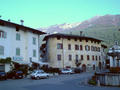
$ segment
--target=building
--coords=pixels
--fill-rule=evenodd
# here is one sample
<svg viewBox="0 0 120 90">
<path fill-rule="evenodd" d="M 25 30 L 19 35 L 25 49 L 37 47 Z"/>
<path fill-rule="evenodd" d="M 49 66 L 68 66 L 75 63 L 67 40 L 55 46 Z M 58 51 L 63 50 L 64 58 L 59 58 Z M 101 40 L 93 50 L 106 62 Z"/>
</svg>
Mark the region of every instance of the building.
<svg viewBox="0 0 120 90">
<path fill-rule="evenodd" d="M 64 34 L 50 34 L 52 35 L 47 35 L 43 40 L 47 42 L 45 43 L 41 46 L 41 51 L 42 49 L 43 53 L 41 56 L 48 62 L 50 67 L 57 68 L 70 68 L 81 67 L 84 71 L 89 70 L 87 71 L 94 70 L 102 69 L 102 66 L 104 66 L 105 59 L 104 50 L 106 47 L 106 46 L 101 44 L 102 40 L 97 39 L 89 37 L 87 37 L 80 35 L 80 36 Z"/>
<path fill-rule="evenodd" d="M 6 59 L 4 58 L 10 57 L 14 63 L 15 62 L 16 62 L 20 64 L 27 64 L 31 62 L 29 61 L 38 61 L 40 57 L 39 54 L 40 47 L 39 36 L 44 33 L 35 29 L 28 27 L 27 27 L 23 25 L 23 20 L 21 25 L 13 23 L 9 21 L 1 20 L 0 18 L 0 58 Z M 2 64 L 1 62 L 0 66 L 0 70 L 5 70 L 7 73 L 10 69 L 10 64 Z"/>
<path fill-rule="evenodd" d="M 108 68 L 113 67 L 120 67 L 120 45 L 119 47 L 117 40 L 114 45 L 110 48 L 107 54 L 108 56 L 107 62 L 107 66 Z"/>
</svg>

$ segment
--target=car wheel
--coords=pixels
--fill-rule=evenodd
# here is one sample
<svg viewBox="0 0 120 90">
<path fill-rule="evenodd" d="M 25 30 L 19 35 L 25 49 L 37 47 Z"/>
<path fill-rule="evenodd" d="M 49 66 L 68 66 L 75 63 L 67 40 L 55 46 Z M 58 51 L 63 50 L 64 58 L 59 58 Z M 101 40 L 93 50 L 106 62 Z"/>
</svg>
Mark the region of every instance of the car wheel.
<svg viewBox="0 0 120 90">
<path fill-rule="evenodd" d="M 40 79 L 37 75 L 36 79 L 39 80 Z"/>
<path fill-rule="evenodd" d="M 48 74 L 47 77 L 48 78 L 49 78 Z"/>
</svg>

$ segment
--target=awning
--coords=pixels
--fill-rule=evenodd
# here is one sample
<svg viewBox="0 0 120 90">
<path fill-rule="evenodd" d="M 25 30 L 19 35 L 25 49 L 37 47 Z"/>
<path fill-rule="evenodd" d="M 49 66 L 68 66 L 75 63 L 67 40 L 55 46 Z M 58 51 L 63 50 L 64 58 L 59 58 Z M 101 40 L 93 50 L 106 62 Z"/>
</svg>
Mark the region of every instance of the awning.
<svg viewBox="0 0 120 90">
<path fill-rule="evenodd" d="M 15 60 L 17 61 L 12 61 L 21 65 L 28 65 L 30 64 L 26 61 L 19 61 Z"/>
<path fill-rule="evenodd" d="M 48 65 L 48 63 L 46 62 L 38 61 L 32 60 L 33 63 L 36 63 L 40 65 Z"/>
</svg>

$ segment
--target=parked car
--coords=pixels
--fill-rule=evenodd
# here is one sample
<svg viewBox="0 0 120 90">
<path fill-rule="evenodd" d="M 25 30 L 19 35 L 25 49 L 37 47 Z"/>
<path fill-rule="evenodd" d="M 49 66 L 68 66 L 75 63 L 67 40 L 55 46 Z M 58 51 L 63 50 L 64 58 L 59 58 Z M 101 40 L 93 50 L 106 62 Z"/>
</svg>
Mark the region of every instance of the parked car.
<svg viewBox="0 0 120 90">
<path fill-rule="evenodd" d="M 83 72 L 83 70 L 79 68 L 75 68 L 74 71 L 75 73 L 79 73 Z"/>
<path fill-rule="evenodd" d="M 73 74 L 74 73 L 72 69 L 62 69 L 61 72 L 63 74 Z"/>
<path fill-rule="evenodd" d="M 7 79 L 7 75 L 4 71 L 0 71 L 0 80 L 6 80 Z"/>
<path fill-rule="evenodd" d="M 14 70 L 7 73 L 7 78 L 14 79 L 22 79 L 23 77 L 23 72 L 21 71 Z"/>
<path fill-rule="evenodd" d="M 39 70 L 35 71 L 34 70 L 32 74 L 31 75 L 31 79 L 35 79 L 48 78 L 50 75 L 49 74 L 44 72 L 45 71 Z"/>
</svg>

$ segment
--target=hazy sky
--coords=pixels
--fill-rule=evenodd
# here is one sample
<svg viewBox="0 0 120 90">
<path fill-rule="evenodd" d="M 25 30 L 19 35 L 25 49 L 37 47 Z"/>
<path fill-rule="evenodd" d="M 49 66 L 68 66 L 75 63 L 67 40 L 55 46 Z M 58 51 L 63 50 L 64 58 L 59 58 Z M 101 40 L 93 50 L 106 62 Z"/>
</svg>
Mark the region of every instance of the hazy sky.
<svg viewBox="0 0 120 90">
<path fill-rule="evenodd" d="M 120 0 L 0 0 L 0 14 L 2 17 L 2 19 L 6 20 L 11 19 L 11 21 L 16 23 L 20 23 L 21 18 L 22 19 L 25 21 L 24 24 L 25 26 L 34 27 L 32 28 L 44 27 L 56 24 L 69 23 L 80 22 L 88 19 L 92 17 L 97 15 L 114 14 L 120 14 Z"/>
</svg>

